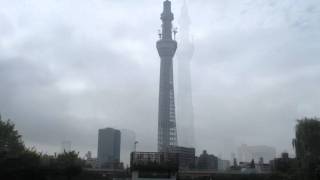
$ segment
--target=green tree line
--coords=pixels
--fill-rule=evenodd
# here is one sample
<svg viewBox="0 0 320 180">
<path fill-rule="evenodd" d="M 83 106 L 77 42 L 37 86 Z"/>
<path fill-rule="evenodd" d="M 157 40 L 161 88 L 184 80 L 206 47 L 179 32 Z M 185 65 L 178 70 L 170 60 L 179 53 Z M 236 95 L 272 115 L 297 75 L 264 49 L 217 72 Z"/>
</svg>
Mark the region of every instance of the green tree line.
<svg viewBox="0 0 320 180">
<path fill-rule="evenodd" d="M 17 130 L 15 129 L 15 125 L 9 119 L 4 121 L 0 115 L 0 179 L 8 179 L 12 180 L 27 179 L 37 180 L 54 179 L 71 179 L 80 174 L 84 165 L 84 161 L 79 158 L 79 153 L 73 151 L 69 152 L 65 152 L 57 155 L 51 155 L 43 154 L 38 152 L 33 148 L 28 148 L 25 146 L 21 136 Z"/>
</svg>

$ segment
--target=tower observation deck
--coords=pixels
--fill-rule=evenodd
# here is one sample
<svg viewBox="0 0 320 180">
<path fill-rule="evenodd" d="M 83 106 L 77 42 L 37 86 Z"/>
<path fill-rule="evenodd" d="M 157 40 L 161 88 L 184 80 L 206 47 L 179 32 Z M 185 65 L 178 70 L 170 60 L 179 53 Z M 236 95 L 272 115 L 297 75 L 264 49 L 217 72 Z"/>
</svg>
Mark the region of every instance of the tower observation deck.
<svg viewBox="0 0 320 180">
<path fill-rule="evenodd" d="M 162 30 L 160 33 L 160 40 L 156 44 L 159 55 L 161 59 L 160 72 L 159 102 L 158 111 L 158 151 L 162 152 L 166 151 L 167 147 L 171 145 L 176 146 L 177 144 L 177 136 L 175 110 L 174 93 L 173 70 L 173 58 L 175 54 L 177 47 L 177 42 L 173 39 L 173 35 L 172 23 L 174 16 L 171 10 L 171 1 L 167 0 L 163 2 L 163 11 L 161 15 L 162 25 Z"/>
</svg>

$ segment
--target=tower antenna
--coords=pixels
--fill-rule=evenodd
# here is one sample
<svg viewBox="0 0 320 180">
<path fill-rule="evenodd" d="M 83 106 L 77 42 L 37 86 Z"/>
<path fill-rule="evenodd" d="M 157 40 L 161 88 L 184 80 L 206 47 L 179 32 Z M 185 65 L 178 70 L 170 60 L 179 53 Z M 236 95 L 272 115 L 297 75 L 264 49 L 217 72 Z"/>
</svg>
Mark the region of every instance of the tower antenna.
<svg viewBox="0 0 320 180">
<path fill-rule="evenodd" d="M 162 33 L 160 29 L 159 28 L 158 33 L 159 39 L 162 39 Z"/>
<path fill-rule="evenodd" d="M 176 40 L 176 35 L 178 32 L 178 28 L 176 26 L 176 29 L 175 27 L 173 31 L 174 35 L 174 40 Z"/>
</svg>

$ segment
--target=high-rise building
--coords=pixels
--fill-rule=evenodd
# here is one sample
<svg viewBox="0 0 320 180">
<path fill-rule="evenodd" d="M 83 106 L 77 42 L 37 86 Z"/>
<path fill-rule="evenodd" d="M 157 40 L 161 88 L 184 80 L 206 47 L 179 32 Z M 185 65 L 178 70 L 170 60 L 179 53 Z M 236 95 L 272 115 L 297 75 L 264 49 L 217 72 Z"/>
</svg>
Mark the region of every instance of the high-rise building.
<svg viewBox="0 0 320 180">
<path fill-rule="evenodd" d="M 98 163 L 99 167 L 105 167 L 112 168 L 114 164 L 119 163 L 120 161 L 120 152 L 121 134 L 120 130 L 115 129 L 111 128 L 105 128 L 103 129 L 99 129 L 98 142 Z"/>
<path fill-rule="evenodd" d="M 125 166 L 129 166 L 130 164 L 130 154 L 135 150 L 135 146 L 136 138 L 135 132 L 132 131 L 127 129 L 121 129 L 121 148 L 120 152 L 121 162 L 123 162 Z"/>
<path fill-rule="evenodd" d="M 168 146 L 167 151 L 169 153 L 176 153 L 178 157 L 179 165 L 179 169 L 191 169 L 195 168 L 195 148 L 191 148 L 178 146 Z"/>
<path fill-rule="evenodd" d="M 179 44 L 179 48 L 177 52 L 177 121 L 179 144 L 180 146 L 191 147 L 195 147 L 194 116 L 193 111 L 192 90 L 191 75 L 191 71 L 190 66 L 194 51 L 194 46 L 192 40 L 190 36 L 190 26 L 191 22 L 188 11 L 187 3 L 188 2 L 184 1 L 179 22 L 179 35 L 180 39 Z"/>
<path fill-rule="evenodd" d="M 177 145 L 177 136 L 176 123 L 175 110 L 174 93 L 173 70 L 173 58 L 175 54 L 177 47 L 177 42 L 174 40 L 173 35 L 175 36 L 176 31 L 172 27 L 172 23 L 174 16 L 171 10 L 171 1 L 167 0 L 163 2 L 163 13 L 161 14 L 162 26 L 162 30 L 159 35 L 160 39 L 157 43 L 157 48 L 159 55 L 161 59 L 160 72 L 159 102 L 158 117 L 158 152 L 164 152 L 169 145 Z"/>
<path fill-rule="evenodd" d="M 225 171 L 229 169 L 230 167 L 230 161 L 228 160 L 224 160 L 220 158 L 218 158 L 218 170 L 221 171 Z"/>
<path fill-rule="evenodd" d="M 131 179 L 134 180 L 145 180 L 149 179 L 168 180 L 176 180 L 178 169 L 179 162 L 177 153 L 159 152 L 133 152 L 131 155 L 131 161 L 130 165 L 131 173 Z"/>
</svg>

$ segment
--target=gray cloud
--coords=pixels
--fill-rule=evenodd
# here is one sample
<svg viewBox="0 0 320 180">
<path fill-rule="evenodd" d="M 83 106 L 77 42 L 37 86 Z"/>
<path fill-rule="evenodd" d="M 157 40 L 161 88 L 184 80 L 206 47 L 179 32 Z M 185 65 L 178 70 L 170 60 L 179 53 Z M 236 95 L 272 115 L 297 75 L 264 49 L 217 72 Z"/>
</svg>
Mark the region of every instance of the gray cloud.
<svg viewBox="0 0 320 180">
<path fill-rule="evenodd" d="M 138 149 L 151 151 L 156 149 L 157 107 L 159 68 L 159 60 L 155 47 L 160 22 L 161 2 L 149 1 L 63 1 L 55 0 L 39 1 L 35 0 L 26 2 L 1 0 L 0 13 L 0 112 L 6 117 L 12 118 L 23 135 L 27 144 L 38 147 L 41 151 L 52 152 L 59 150 L 60 142 L 66 139 L 72 140 L 74 147 L 83 152 L 89 150 L 96 151 L 97 129 L 109 126 L 135 130 L 140 143 Z M 206 149 L 216 154 L 223 154 L 227 159 L 238 144 L 244 143 L 276 146 L 279 152 L 283 150 L 291 151 L 290 142 L 294 135 L 294 126 L 296 118 L 319 115 L 319 96 L 320 65 L 317 59 L 319 55 L 319 4 L 316 0 L 276 1 L 219 1 L 198 0 L 189 2 L 196 50 L 192 65 L 196 133 L 199 151 Z M 178 19 L 182 1 L 175 1 L 173 8 Z"/>
</svg>

